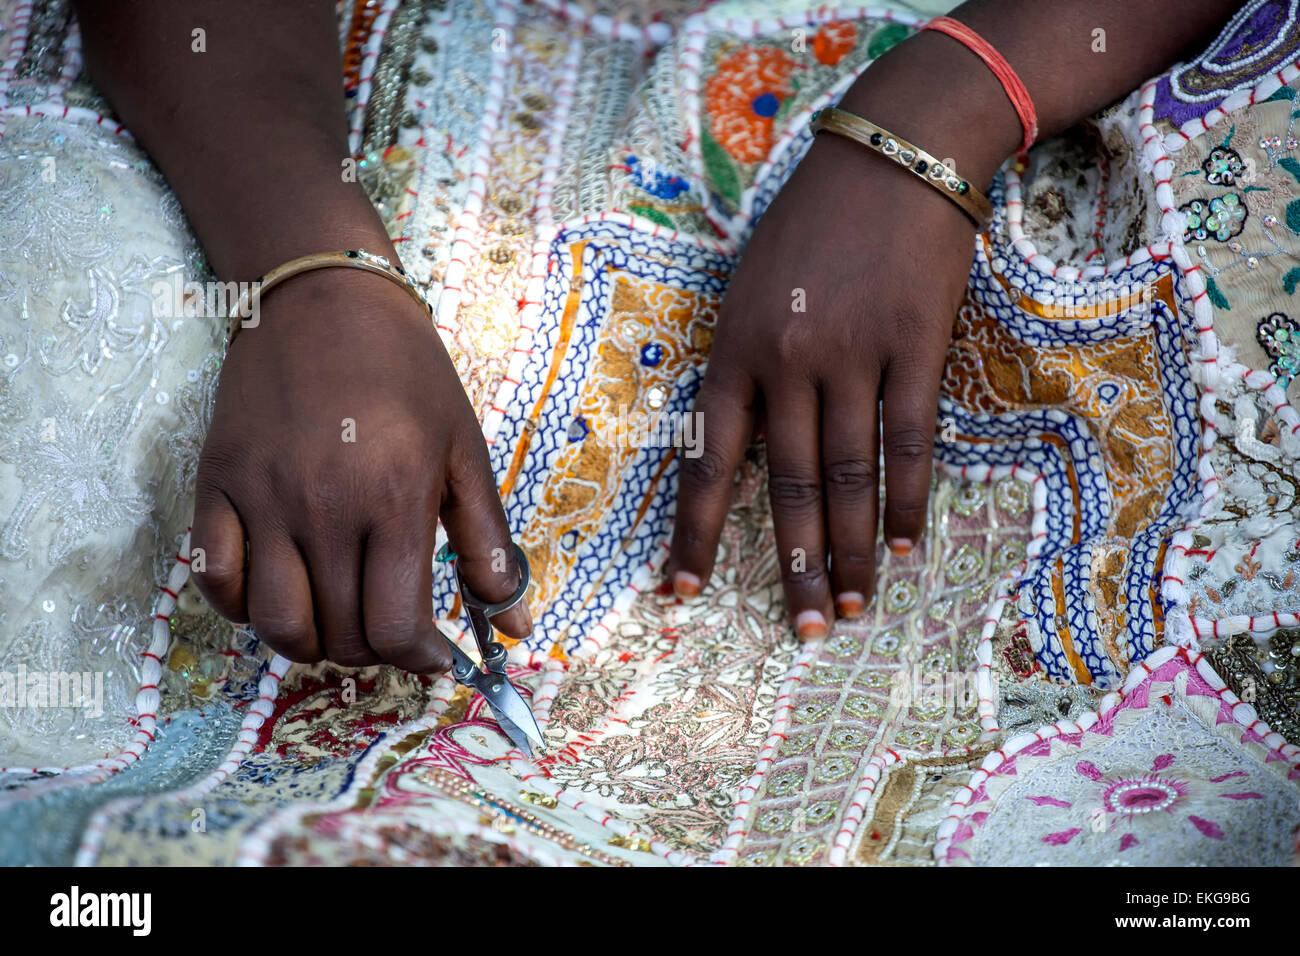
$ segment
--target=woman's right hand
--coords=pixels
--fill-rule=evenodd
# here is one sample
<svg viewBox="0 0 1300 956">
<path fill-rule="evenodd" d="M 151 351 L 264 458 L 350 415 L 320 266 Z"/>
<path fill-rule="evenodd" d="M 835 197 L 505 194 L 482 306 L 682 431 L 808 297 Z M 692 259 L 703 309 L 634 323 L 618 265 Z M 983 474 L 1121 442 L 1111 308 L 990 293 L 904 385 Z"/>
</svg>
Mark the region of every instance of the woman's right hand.
<svg viewBox="0 0 1300 956">
<path fill-rule="evenodd" d="M 511 540 L 488 461 L 483 435 L 454 368 L 426 312 L 403 290 L 383 277 L 340 267 L 297 275 L 265 296 L 258 325 L 241 331 L 223 364 L 213 418 L 198 468 L 192 547 L 204 549 L 204 569 L 194 574 L 201 592 L 226 618 L 249 623 L 270 647 L 294 662 L 329 661 L 355 666 L 386 662 L 414 672 L 442 672 L 450 666 L 449 653 L 432 620 L 432 568 L 436 525 L 440 517 L 470 588 L 487 600 L 504 600 L 519 581 Z M 520 639 L 532 631 L 527 606 L 522 603 L 492 621 L 504 633 Z"/>
</svg>

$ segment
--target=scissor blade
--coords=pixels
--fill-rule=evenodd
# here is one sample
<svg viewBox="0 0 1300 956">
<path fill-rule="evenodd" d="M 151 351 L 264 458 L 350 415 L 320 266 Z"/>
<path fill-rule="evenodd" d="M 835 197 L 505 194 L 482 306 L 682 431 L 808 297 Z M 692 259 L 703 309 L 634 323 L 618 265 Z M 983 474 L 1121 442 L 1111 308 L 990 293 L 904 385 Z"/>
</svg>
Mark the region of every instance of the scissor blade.
<svg viewBox="0 0 1300 956">
<path fill-rule="evenodd" d="M 531 710 L 511 682 L 503 676 L 487 673 L 480 688 L 505 730 L 508 723 L 515 734 L 506 733 L 520 748 L 527 751 L 526 741 L 531 740 L 539 746 L 543 746 L 543 738 Z"/>
<path fill-rule="evenodd" d="M 465 607 L 471 626 L 471 630 L 474 636 L 480 655 L 486 655 L 489 644 L 494 640 L 494 634 L 492 626 L 482 609 L 465 601 Z"/>
<path fill-rule="evenodd" d="M 532 750 L 529 739 L 525 733 L 514 723 L 495 709 L 490 707 L 501 729 L 514 745 L 517 748 L 530 758 L 532 757 Z"/>
<path fill-rule="evenodd" d="M 458 682 L 475 690 L 483 696 L 507 737 L 531 758 L 530 740 L 542 747 L 543 738 L 531 711 L 509 679 L 503 675 L 490 672 L 485 673 L 453 642 L 444 635 L 453 656 L 453 676 Z"/>
</svg>

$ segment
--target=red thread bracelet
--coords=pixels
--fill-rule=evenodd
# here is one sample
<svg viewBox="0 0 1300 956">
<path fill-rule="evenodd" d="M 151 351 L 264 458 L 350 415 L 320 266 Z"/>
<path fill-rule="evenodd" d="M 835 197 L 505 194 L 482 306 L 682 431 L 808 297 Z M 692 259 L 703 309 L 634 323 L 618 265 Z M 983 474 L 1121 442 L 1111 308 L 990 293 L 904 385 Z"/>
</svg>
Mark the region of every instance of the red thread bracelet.
<svg viewBox="0 0 1300 956">
<path fill-rule="evenodd" d="M 1025 137 L 1018 152 L 1027 152 L 1037 138 L 1038 130 L 1036 111 L 1025 87 L 1014 70 L 1001 54 L 975 31 L 958 21 L 944 15 L 930 20 L 921 30 L 933 30 L 944 34 L 960 42 L 983 60 L 1001 84 L 1021 122 Z"/>
</svg>

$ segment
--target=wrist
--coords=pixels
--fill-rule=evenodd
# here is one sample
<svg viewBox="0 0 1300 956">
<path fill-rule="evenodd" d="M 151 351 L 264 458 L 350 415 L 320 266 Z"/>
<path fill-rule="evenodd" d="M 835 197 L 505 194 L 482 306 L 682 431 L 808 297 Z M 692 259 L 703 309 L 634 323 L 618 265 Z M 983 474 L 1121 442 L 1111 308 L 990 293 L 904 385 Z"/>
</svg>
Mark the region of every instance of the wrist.
<svg viewBox="0 0 1300 956">
<path fill-rule="evenodd" d="M 224 280 L 249 281 L 290 260 L 313 253 L 361 249 L 387 257 L 396 265 L 400 262 L 382 221 L 359 185 L 353 185 L 351 190 L 312 190 L 299 187 L 289 192 L 235 211 L 200 237 L 215 273 Z"/>
<path fill-rule="evenodd" d="M 1020 120 L 999 81 L 980 59 L 955 40 L 937 33 L 922 32 L 901 43 L 872 64 L 845 93 L 839 105 L 906 139 L 948 164 L 980 190 L 986 190 L 1003 161 L 1017 149 L 1023 136 Z"/>
</svg>

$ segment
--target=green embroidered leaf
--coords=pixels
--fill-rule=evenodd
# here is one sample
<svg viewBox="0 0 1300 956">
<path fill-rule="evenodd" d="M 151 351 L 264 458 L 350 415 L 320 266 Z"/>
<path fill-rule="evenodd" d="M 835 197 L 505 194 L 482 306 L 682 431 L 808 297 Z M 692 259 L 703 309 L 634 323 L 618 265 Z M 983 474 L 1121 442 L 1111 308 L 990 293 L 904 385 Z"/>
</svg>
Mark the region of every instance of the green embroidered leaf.
<svg viewBox="0 0 1300 956">
<path fill-rule="evenodd" d="M 1284 156 L 1276 162 L 1279 165 L 1298 180 L 1300 180 L 1300 163 L 1292 156 Z"/>
<path fill-rule="evenodd" d="M 1291 88 L 1285 85 L 1280 87 L 1277 91 L 1268 98 L 1265 102 L 1283 100 L 1294 100 L 1295 96 L 1295 91 Z"/>
<path fill-rule="evenodd" d="M 875 59 L 909 35 L 909 28 L 899 23 L 891 23 L 877 30 L 871 37 L 868 43 L 867 52 L 869 58 Z"/>
<path fill-rule="evenodd" d="M 1300 268 L 1293 268 L 1283 277 L 1283 287 L 1288 294 L 1294 294 L 1298 283 L 1300 283 Z"/>
<path fill-rule="evenodd" d="M 1300 200 L 1293 200 L 1286 206 L 1286 223 L 1289 229 L 1296 232 L 1300 232 Z"/>
<path fill-rule="evenodd" d="M 1235 132 L 1235 123 L 1230 128 L 1228 133 L 1220 144 L 1222 148 L 1228 148 Z"/>
<path fill-rule="evenodd" d="M 662 211 L 649 206 L 639 205 L 631 205 L 627 208 L 633 213 L 644 217 L 660 225 L 670 229 L 677 228 L 670 218 Z"/>
<path fill-rule="evenodd" d="M 1214 308 L 1225 308 L 1230 311 L 1232 307 L 1228 304 L 1226 295 L 1223 295 L 1223 290 L 1219 288 L 1217 282 L 1210 278 L 1206 278 L 1205 283 L 1205 290 L 1210 296 L 1210 302 L 1214 303 Z"/>
<path fill-rule="evenodd" d="M 1243 190 L 1243 192 L 1262 191 L 1270 191 L 1270 187 L 1265 187 L 1255 186 L 1246 186 Z"/>
<path fill-rule="evenodd" d="M 709 132 L 701 129 L 701 147 L 703 159 L 714 190 L 722 197 L 730 202 L 733 206 L 738 205 L 741 190 L 737 172 L 730 158 Z"/>
<path fill-rule="evenodd" d="M 780 122 L 793 110 L 800 91 L 800 85 L 797 76 L 792 76 L 789 81 L 791 90 L 790 95 L 780 99 L 779 105 L 776 113 L 773 118 L 774 122 Z"/>
<path fill-rule="evenodd" d="M 1218 308 L 1225 310 L 1230 310 L 1230 306 L 1226 298 L 1218 287 L 1213 278 L 1208 278 L 1206 282 L 1208 295 L 1213 305 Z"/>
</svg>

